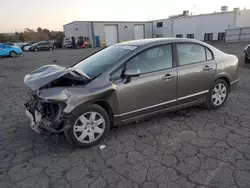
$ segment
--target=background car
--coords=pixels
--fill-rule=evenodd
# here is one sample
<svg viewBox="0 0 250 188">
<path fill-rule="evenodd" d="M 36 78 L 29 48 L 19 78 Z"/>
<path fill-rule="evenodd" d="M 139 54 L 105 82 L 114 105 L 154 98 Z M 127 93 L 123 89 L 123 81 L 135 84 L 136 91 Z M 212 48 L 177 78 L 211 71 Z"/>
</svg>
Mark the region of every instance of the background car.
<svg viewBox="0 0 250 188">
<path fill-rule="evenodd" d="M 32 44 L 36 43 L 38 42 L 28 42 L 26 43 L 25 43 L 21 46 L 22 50 L 26 51 L 25 48 L 25 46 L 27 50 Z"/>
<path fill-rule="evenodd" d="M 30 47 L 33 46 L 35 46 L 39 43 L 37 42 L 35 43 L 34 43 L 30 45 L 24 46 L 23 50 L 26 51 L 30 51 Z"/>
<path fill-rule="evenodd" d="M 249 62 L 250 60 L 250 45 L 249 45 L 244 49 L 245 57 L 245 62 Z"/>
<path fill-rule="evenodd" d="M 3 44 L 11 46 L 15 46 L 15 43 L 11 42 L 4 42 Z"/>
<path fill-rule="evenodd" d="M 14 58 L 15 57 L 18 55 L 22 54 L 23 52 L 21 48 L 16 46 L 12 46 L 4 44 L 0 44 L 0 57 L 7 57 L 9 56 Z"/>
<path fill-rule="evenodd" d="M 53 44 L 50 42 L 38 42 L 40 43 L 36 43 L 30 46 L 29 51 L 49 51 L 47 50 L 52 51 L 53 49 Z"/>
</svg>

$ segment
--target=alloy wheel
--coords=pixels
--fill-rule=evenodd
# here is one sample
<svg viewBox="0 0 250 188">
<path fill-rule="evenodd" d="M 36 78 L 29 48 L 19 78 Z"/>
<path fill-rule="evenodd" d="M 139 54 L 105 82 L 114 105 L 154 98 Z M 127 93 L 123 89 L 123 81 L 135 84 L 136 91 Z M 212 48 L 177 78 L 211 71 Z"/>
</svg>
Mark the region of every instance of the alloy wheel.
<svg viewBox="0 0 250 188">
<path fill-rule="evenodd" d="M 14 58 L 15 56 L 16 58 L 16 53 L 15 52 L 11 52 L 10 55 L 10 56 Z"/>
<path fill-rule="evenodd" d="M 105 121 L 102 115 L 96 112 L 87 112 L 80 116 L 76 121 L 73 128 L 73 132 L 75 137 L 79 142 L 84 143 L 91 143 L 99 139 L 104 132 L 105 128 Z"/>
<path fill-rule="evenodd" d="M 212 92 L 212 101 L 214 105 L 218 106 L 222 104 L 225 100 L 227 96 L 227 88 L 224 83 L 219 83 L 216 85 L 215 86 Z"/>
</svg>

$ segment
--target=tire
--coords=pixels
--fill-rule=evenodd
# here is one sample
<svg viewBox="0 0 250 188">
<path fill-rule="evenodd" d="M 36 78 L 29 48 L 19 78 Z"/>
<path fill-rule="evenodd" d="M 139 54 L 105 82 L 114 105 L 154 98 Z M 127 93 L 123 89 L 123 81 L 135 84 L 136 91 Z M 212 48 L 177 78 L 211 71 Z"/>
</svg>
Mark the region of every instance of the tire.
<svg viewBox="0 0 250 188">
<path fill-rule="evenodd" d="M 11 51 L 9 54 L 9 56 L 13 58 L 17 57 L 17 53 L 15 51 Z"/>
<path fill-rule="evenodd" d="M 220 79 L 216 81 L 210 89 L 208 94 L 206 98 L 205 107 L 207 107 L 209 109 L 214 109 L 212 110 L 218 109 L 223 106 L 226 101 L 228 97 L 229 89 L 229 87 L 226 81 L 222 79 Z M 217 89 L 218 93 L 216 95 L 216 91 Z"/>
<path fill-rule="evenodd" d="M 70 124 L 71 124 L 70 128 L 65 131 L 64 133 L 68 141 L 72 144 L 78 147 L 85 148 L 90 147 L 96 145 L 102 141 L 108 134 L 110 127 L 110 118 L 108 114 L 103 108 L 98 105 L 94 104 L 90 104 L 92 105 L 88 105 L 82 109 L 78 108 L 74 110 L 70 119 Z M 94 122 L 91 120 L 91 116 L 94 112 L 96 117 Z M 94 123 L 95 121 L 97 125 L 94 125 Z"/>
<path fill-rule="evenodd" d="M 36 48 L 33 50 L 36 52 L 39 50 Z"/>
<path fill-rule="evenodd" d="M 245 57 L 245 63 L 249 63 L 249 61 L 248 57 Z"/>
<path fill-rule="evenodd" d="M 49 50 L 50 51 L 52 51 L 54 49 L 50 47 Z"/>
</svg>

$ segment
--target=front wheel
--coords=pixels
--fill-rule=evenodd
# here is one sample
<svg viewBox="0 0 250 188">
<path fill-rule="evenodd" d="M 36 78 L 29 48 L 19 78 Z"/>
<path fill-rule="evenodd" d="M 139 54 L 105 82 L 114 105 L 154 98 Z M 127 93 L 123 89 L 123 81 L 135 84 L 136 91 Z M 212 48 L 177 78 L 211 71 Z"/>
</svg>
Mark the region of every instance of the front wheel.
<svg viewBox="0 0 250 188">
<path fill-rule="evenodd" d="M 39 50 L 36 48 L 33 50 L 36 52 Z"/>
<path fill-rule="evenodd" d="M 228 84 L 223 79 L 219 79 L 214 83 L 212 87 L 209 91 L 206 101 L 205 106 L 210 109 L 217 109 L 221 107 L 226 101 L 228 96 L 229 90 Z"/>
<path fill-rule="evenodd" d="M 90 147 L 99 143 L 106 137 L 109 131 L 110 127 L 110 119 L 108 113 L 101 107 L 95 104 L 91 104 L 93 105 L 89 105 L 83 109 L 77 109 L 74 111 L 70 120 L 71 126 L 68 130 L 65 131 L 65 135 L 67 139 L 70 143 L 83 148 Z"/>
<path fill-rule="evenodd" d="M 17 57 L 17 53 L 15 51 L 11 51 L 9 55 L 11 55 L 9 56 L 13 58 Z"/>
</svg>

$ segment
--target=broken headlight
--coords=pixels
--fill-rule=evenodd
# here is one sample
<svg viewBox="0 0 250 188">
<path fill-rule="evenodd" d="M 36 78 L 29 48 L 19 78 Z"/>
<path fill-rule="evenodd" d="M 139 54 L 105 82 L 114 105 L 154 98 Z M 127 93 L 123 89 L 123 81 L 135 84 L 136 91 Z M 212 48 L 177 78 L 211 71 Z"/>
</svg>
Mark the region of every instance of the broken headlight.
<svg viewBox="0 0 250 188">
<path fill-rule="evenodd" d="M 70 95 L 70 92 L 66 89 L 56 94 L 53 94 L 49 96 L 44 97 L 45 100 L 50 101 L 64 101 L 68 99 Z"/>
</svg>

